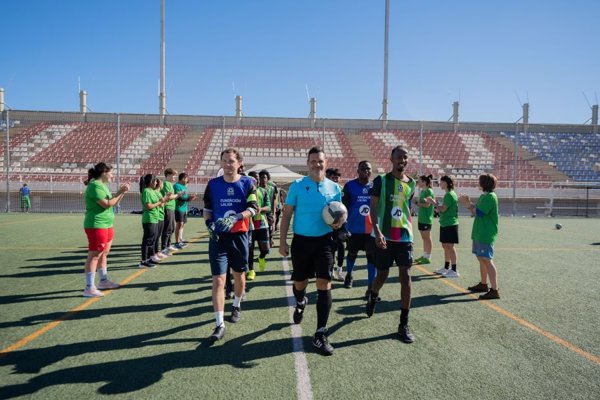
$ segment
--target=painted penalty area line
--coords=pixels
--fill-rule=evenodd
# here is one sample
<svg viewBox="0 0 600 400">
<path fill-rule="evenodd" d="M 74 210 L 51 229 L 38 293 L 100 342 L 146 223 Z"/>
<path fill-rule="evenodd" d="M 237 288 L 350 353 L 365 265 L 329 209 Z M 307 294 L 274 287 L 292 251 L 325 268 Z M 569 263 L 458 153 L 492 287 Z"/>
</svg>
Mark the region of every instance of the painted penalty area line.
<svg viewBox="0 0 600 400">
<path fill-rule="evenodd" d="M 540 328 L 532 323 L 517 316 L 488 300 L 482 300 L 479 303 L 487 307 L 525 327 L 558 344 L 579 355 L 597 365 L 600 365 L 600 357 L 594 355 L 555 335 Z M 476 300 L 479 298 L 469 291 L 449 280 L 439 276 L 439 279 L 444 284 Z M 421 272 L 427 275 L 434 276 L 438 276 L 419 265 L 414 266 Z"/>
<path fill-rule="evenodd" d="M 282 264 L 283 262 L 284 277 L 285 281 L 288 306 L 289 321 L 292 322 L 291 328 L 296 375 L 296 390 L 298 400 L 312 400 L 313 396 L 307 360 L 303 345 L 303 334 L 301 326 L 293 323 L 293 315 L 295 307 L 295 299 L 292 288 L 293 282 L 290 282 L 290 269 L 287 257 L 283 257 Z"/>
</svg>

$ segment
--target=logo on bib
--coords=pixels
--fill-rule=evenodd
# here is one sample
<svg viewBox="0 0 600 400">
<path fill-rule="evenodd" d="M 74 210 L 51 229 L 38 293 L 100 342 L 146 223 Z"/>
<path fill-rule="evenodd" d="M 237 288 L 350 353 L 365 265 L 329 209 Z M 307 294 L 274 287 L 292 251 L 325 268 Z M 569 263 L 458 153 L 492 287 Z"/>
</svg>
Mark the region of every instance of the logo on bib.
<svg viewBox="0 0 600 400">
<path fill-rule="evenodd" d="M 403 214 L 402 210 L 398 207 L 394 207 L 391 211 L 391 216 L 393 219 L 400 220 Z"/>
<path fill-rule="evenodd" d="M 359 214 L 362 216 L 366 217 L 368 214 L 369 216 L 370 208 L 368 205 L 362 205 L 359 209 Z"/>
</svg>

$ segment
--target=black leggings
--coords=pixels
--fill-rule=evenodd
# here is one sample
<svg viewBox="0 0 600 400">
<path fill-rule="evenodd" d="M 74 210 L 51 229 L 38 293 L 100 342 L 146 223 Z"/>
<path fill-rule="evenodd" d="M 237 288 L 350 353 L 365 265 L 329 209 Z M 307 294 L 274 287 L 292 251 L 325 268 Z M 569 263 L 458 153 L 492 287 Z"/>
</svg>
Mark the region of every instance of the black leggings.
<svg viewBox="0 0 600 400">
<path fill-rule="evenodd" d="M 171 244 L 172 235 L 175 229 L 175 214 L 173 210 L 165 209 L 164 223 L 161 234 L 161 249 L 166 250 Z"/>
<path fill-rule="evenodd" d="M 158 224 L 154 223 L 142 223 L 143 229 L 143 237 L 141 247 L 141 251 L 142 261 L 146 261 L 155 253 L 154 248 L 157 235 L 158 231 Z"/>
<path fill-rule="evenodd" d="M 154 253 L 158 253 L 160 250 L 159 244 L 162 233 L 164 226 L 164 221 L 159 221 L 157 224 L 156 235 L 154 243 Z"/>
</svg>

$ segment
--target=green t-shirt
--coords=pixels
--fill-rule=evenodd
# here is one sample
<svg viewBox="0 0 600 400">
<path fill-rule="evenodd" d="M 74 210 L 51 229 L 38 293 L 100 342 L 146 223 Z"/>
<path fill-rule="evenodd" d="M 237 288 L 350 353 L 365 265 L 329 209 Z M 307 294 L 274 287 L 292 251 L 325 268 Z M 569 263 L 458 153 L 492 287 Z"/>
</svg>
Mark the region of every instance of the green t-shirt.
<svg viewBox="0 0 600 400">
<path fill-rule="evenodd" d="M 271 207 L 270 199 L 269 199 L 267 190 L 259 186 L 256 191 L 257 202 L 258 208 L 267 207 Z M 268 228 L 268 222 L 266 216 L 267 213 L 258 212 L 252 219 L 254 229 L 263 229 Z"/>
<path fill-rule="evenodd" d="M 440 214 L 439 222 L 441 227 L 446 227 L 451 226 L 458 225 L 458 196 L 453 190 L 449 190 L 445 195 L 443 199 L 443 205 L 447 207 L 446 211 Z"/>
<path fill-rule="evenodd" d="M 378 206 L 376 210 L 378 218 L 380 229 L 386 240 L 396 242 L 413 242 L 412 217 L 410 211 L 410 205 L 416 185 L 416 181 L 410 177 L 407 183 L 397 178 L 391 173 L 378 175 L 374 180 L 371 195 L 379 198 Z M 371 235 L 375 237 L 375 229 Z"/>
<path fill-rule="evenodd" d="M 471 235 L 472 240 L 486 244 L 494 244 L 498 231 L 498 200 L 496 195 L 493 191 L 489 193 L 485 193 L 480 196 L 476 204 L 476 212 Z"/>
<path fill-rule="evenodd" d="M 157 203 L 160 199 L 160 193 L 156 190 L 148 188 L 145 188 L 141 195 L 141 201 L 143 208 L 142 223 L 158 223 L 159 219 L 158 220 L 159 214 L 158 207 L 153 208 L 151 211 L 146 208 L 146 204 L 151 203 Z"/>
<path fill-rule="evenodd" d="M 158 221 L 164 221 L 165 211 L 165 205 L 161 205 L 157 207 L 156 207 L 158 219 Z M 161 191 L 156 190 L 156 192 L 158 196 L 158 200 L 160 200 L 163 196 L 161 193 Z"/>
<path fill-rule="evenodd" d="M 173 193 L 174 195 L 174 191 L 173 184 L 169 181 L 165 180 L 163 183 L 163 187 L 161 191 L 162 196 L 161 197 L 166 195 L 169 193 Z M 176 201 L 177 200 L 173 199 L 166 202 L 164 208 L 167 210 L 175 210 L 176 206 Z"/>
<path fill-rule="evenodd" d="M 179 197 L 176 201 L 176 210 L 183 213 L 187 212 L 188 206 L 189 195 L 187 193 L 187 186 L 182 184 L 178 182 L 173 186 L 174 192 L 176 195 L 180 192 L 184 192 L 184 194 Z"/>
<path fill-rule="evenodd" d="M 85 191 L 85 200 L 86 210 L 84 220 L 84 228 L 109 228 L 113 226 L 114 216 L 114 212 L 112 207 L 105 208 L 99 205 L 96 201 L 104 199 L 109 200 L 113 197 L 107 185 L 100 180 L 93 179 L 89 183 Z"/>
<path fill-rule="evenodd" d="M 434 207 L 430 204 L 429 207 L 419 206 L 418 209 L 418 223 L 425 224 L 433 224 Z M 419 203 L 425 203 L 425 199 L 429 197 L 435 198 L 434 191 L 428 187 L 420 192 L 419 199 Z"/>
</svg>

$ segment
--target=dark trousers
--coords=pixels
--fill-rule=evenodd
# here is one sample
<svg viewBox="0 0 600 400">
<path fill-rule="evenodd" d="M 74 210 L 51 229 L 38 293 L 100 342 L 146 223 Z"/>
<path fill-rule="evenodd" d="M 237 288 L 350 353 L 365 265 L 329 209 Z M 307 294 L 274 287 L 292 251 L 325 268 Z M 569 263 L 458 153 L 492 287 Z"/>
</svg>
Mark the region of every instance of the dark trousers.
<svg viewBox="0 0 600 400">
<path fill-rule="evenodd" d="M 175 229 L 175 215 L 174 210 L 165 209 L 164 223 L 161 236 L 161 249 L 166 250 L 171 244 L 172 235 Z"/>
<path fill-rule="evenodd" d="M 143 229 L 143 236 L 142 240 L 141 249 L 142 261 L 146 261 L 155 253 L 154 248 L 156 240 L 157 234 L 158 224 L 154 223 L 142 223 Z"/>
</svg>

